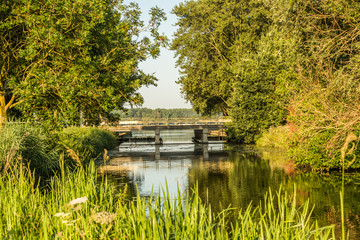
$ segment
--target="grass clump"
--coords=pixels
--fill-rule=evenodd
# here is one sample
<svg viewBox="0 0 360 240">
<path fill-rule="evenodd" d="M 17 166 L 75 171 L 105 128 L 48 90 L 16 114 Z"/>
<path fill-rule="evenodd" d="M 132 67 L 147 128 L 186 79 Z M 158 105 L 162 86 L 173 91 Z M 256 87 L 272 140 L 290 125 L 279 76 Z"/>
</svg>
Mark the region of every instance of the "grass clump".
<svg viewBox="0 0 360 240">
<path fill-rule="evenodd" d="M 9 239 L 143 239 L 328 239 L 333 238 L 333 227 L 320 228 L 310 218 L 311 212 L 308 203 L 299 208 L 296 204 L 296 191 L 291 197 L 280 191 L 274 196 L 270 193 L 260 208 L 254 208 L 250 205 L 245 211 L 240 211 L 236 222 L 228 222 L 227 215 L 236 210 L 228 208 L 219 214 L 214 214 L 201 200 L 196 190 L 185 195 L 178 192 L 178 196 L 170 196 L 167 189 L 163 189 L 159 196 L 152 196 L 146 199 L 138 195 L 135 201 L 126 200 L 126 189 L 118 190 L 103 177 L 99 183 L 94 164 L 90 164 L 88 168 L 78 168 L 74 173 L 63 169 L 60 176 L 53 177 L 49 188 L 41 192 L 34 183 L 32 173 L 24 168 L 16 173 L 10 173 L 0 178 L 0 238 Z"/>
<path fill-rule="evenodd" d="M 0 166 L 1 174 L 6 174 L 9 169 L 15 169 L 20 165 L 30 166 L 30 169 L 34 171 L 37 176 L 48 177 L 52 175 L 59 167 L 59 157 L 60 151 L 53 139 L 52 135 L 46 133 L 41 127 L 27 123 L 8 123 L 0 129 Z"/>
<path fill-rule="evenodd" d="M 4 175 L 10 170 L 14 171 L 21 166 L 29 166 L 37 178 L 47 179 L 60 169 L 60 164 L 64 164 L 67 166 L 80 166 L 84 163 L 88 163 L 92 159 L 99 157 L 104 151 L 104 149 L 110 149 L 115 147 L 116 140 L 113 134 L 108 131 L 95 128 L 88 128 L 70 127 L 57 132 L 47 132 L 42 126 L 28 123 L 17 123 L 9 122 L 0 129 L 0 175 Z"/>
</svg>

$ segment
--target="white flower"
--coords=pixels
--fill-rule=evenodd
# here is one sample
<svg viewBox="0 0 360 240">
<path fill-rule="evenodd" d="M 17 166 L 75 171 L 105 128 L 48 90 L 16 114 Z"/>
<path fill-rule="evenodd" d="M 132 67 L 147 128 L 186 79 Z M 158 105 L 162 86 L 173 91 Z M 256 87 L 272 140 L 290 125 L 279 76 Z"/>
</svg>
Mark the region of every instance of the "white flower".
<svg viewBox="0 0 360 240">
<path fill-rule="evenodd" d="M 91 218 L 91 219 L 97 223 L 104 224 L 109 224 L 115 220 L 117 216 L 117 214 L 114 214 L 104 211 L 92 215 Z"/>
<path fill-rule="evenodd" d="M 86 196 L 84 197 L 79 198 L 72 200 L 69 204 L 69 205 L 73 205 L 86 202 L 88 199 Z"/>
<path fill-rule="evenodd" d="M 68 213 L 60 212 L 61 213 L 57 213 L 53 216 L 58 217 L 66 217 L 70 215 L 72 213 Z"/>
</svg>

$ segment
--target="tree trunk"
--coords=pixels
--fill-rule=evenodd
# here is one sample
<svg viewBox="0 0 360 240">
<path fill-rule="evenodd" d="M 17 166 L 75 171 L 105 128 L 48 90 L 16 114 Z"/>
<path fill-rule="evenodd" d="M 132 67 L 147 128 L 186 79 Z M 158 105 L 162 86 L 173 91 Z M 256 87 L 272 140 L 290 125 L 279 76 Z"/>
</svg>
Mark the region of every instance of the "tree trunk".
<svg viewBox="0 0 360 240">
<path fill-rule="evenodd" d="M 15 105 L 14 103 L 15 97 L 14 95 L 13 95 L 8 103 L 6 103 L 5 98 L 5 93 L 4 91 L 0 91 L 0 127 L 1 127 L 6 123 L 7 119 L 7 110 Z"/>
<path fill-rule="evenodd" d="M 5 102 L 5 98 L 4 94 L 0 93 L 0 127 L 1 127 L 5 124 L 6 120 L 6 112 L 7 110 Z"/>
</svg>

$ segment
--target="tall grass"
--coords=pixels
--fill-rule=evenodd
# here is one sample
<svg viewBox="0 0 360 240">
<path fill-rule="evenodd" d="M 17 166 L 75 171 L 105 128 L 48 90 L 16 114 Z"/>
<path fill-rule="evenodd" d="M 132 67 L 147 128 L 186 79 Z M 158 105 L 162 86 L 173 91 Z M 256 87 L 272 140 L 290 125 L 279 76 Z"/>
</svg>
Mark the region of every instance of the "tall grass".
<svg viewBox="0 0 360 240">
<path fill-rule="evenodd" d="M 1 174 L 5 174 L 11 168 L 16 169 L 18 165 L 22 165 L 29 166 L 38 176 L 47 177 L 51 176 L 54 171 L 58 169 L 59 165 L 59 151 L 52 137 L 44 131 L 41 127 L 32 125 L 27 123 L 7 123 L 4 127 L 0 128 L 0 166 Z"/>
<path fill-rule="evenodd" d="M 8 171 L 18 169 L 20 165 L 29 166 L 32 171 L 34 171 L 36 176 L 43 179 L 47 179 L 60 169 L 60 164 L 64 164 L 67 166 L 79 166 L 97 157 L 102 156 L 104 149 L 110 149 L 115 147 L 116 140 L 113 134 L 108 131 L 95 128 L 86 128 L 72 127 L 56 132 L 48 133 L 39 125 L 35 125 L 28 123 L 7 123 L 4 127 L 0 128 L 0 175 L 5 175 Z"/>
<path fill-rule="evenodd" d="M 250 205 L 246 210 L 240 211 L 233 209 L 226 209 L 219 214 L 214 214 L 201 200 L 195 187 L 193 192 L 170 196 L 166 187 L 159 196 L 152 196 L 146 199 L 137 195 L 136 201 L 127 200 L 125 190 L 118 190 L 103 177 L 99 180 L 93 163 L 87 169 L 81 168 L 74 172 L 62 170 L 60 175 L 52 178 L 49 189 L 41 191 L 35 184 L 33 174 L 23 166 L 19 171 L 0 177 L 0 238 L 7 239 L 121 239 L 327 239 L 334 238 L 334 227 L 319 228 L 310 218 L 311 212 L 308 202 L 299 208 L 296 204 L 296 194 L 291 197 L 280 190 L 275 196 L 270 193 L 260 208 L 254 208 Z M 228 222 L 226 215 L 233 211 L 238 211 L 239 216 L 235 222 Z"/>
</svg>

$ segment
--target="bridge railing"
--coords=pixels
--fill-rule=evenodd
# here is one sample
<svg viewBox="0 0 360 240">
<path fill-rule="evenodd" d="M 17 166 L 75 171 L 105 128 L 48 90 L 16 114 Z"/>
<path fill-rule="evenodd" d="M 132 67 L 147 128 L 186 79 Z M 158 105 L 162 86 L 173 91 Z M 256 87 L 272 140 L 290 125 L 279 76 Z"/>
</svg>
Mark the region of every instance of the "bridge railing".
<svg viewBox="0 0 360 240">
<path fill-rule="evenodd" d="M 189 121 L 185 122 L 169 121 L 159 122 L 139 121 L 121 121 L 119 122 L 119 126 L 170 126 L 174 125 L 178 126 L 195 125 L 223 125 L 227 122 L 230 122 L 228 121 L 217 121 L 211 120 L 207 121 L 203 120 L 198 120 L 200 121 Z"/>
</svg>

